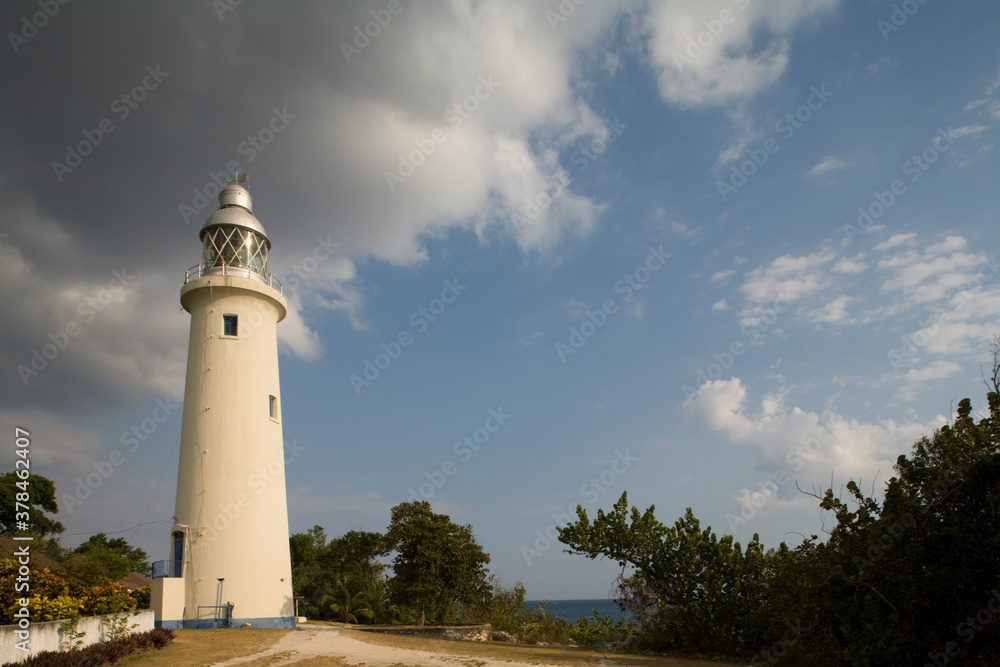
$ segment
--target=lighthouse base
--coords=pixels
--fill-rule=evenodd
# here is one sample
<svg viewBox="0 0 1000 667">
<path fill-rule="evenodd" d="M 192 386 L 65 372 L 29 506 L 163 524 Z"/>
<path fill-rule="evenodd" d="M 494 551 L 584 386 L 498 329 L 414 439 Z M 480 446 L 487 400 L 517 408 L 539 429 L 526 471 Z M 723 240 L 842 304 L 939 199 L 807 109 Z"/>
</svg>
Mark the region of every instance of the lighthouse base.
<svg viewBox="0 0 1000 667">
<path fill-rule="evenodd" d="M 296 627 L 295 617 L 290 616 L 286 617 L 254 618 L 232 618 L 227 625 L 225 619 L 186 619 L 181 624 L 170 629 L 205 629 L 223 627 L 239 628 L 247 624 L 254 628 L 284 629 Z"/>
</svg>

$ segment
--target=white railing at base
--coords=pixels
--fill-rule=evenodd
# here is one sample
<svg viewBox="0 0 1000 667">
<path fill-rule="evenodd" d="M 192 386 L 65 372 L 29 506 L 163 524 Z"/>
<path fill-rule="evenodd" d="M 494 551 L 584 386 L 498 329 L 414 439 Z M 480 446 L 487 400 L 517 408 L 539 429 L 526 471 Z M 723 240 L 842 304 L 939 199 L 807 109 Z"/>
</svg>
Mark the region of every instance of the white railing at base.
<svg viewBox="0 0 1000 667">
<path fill-rule="evenodd" d="M 282 284 L 273 274 L 269 273 L 265 276 L 258 273 L 247 268 L 243 268 L 223 265 L 219 266 L 208 266 L 201 263 L 186 270 L 184 283 L 186 284 L 191 280 L 208 275 L 236 276 L 256 280 L 262 282 L 282 293 Z"/>
</svg>

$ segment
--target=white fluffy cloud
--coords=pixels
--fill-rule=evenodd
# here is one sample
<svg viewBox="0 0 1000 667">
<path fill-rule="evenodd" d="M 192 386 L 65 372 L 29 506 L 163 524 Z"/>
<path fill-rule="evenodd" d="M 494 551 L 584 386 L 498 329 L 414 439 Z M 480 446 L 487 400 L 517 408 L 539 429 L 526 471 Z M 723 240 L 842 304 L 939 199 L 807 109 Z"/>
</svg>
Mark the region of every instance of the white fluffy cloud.
<svg viewBox="0 0 1000 667">
<path fill-rule="evenodd" d="M 745 0 L 686 0 L 676 2 L 656 3 L 647 17 L 650 59 L 658 72 L 659 89 L 664 101 L 682 107 L 696 107 L 725 105 L 749 98 L 776 81 L 787 68 L 793 33 L 808 21 L 824 14 L 837 5 L 836 0 L 776 0 L 764 3 Z"/>
<path fill-rule="evenodd" d="M 786 392 L 782 390 L 763 397 L 756 411 L 749 407 L 748 392 L 739 378 L 707 382 L 701 391 L 684 404 L 684 410 L 702 420 L 710 429 L 723 435 L 734 445 L 751 448 L 759 454 L 763 468 L 770 472 L 784 471 L 791 480 L 798 480 L 804 489 L 816 484 L 826 488 L 832 477 L 836 486 L 851 479 L 863 479 L 870 482 L 879 470 L 884 480 L 888 476 L 897 456 L 908 451 L 914 442 L 945 423 L 944 416 L 927 423 L 902 423 L 889 419 L 873 423 L 864 423 L 833 412 L 818 413 L 786 405 Z"/>
</svg>

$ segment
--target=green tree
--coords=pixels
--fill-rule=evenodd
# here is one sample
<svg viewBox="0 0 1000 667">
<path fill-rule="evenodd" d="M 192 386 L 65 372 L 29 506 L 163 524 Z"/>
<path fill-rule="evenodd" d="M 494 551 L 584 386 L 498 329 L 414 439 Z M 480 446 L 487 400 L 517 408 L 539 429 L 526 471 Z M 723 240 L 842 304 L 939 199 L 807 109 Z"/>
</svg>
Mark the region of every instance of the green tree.
<svg viewBox="0 0 1000 667">
<path fill-rule="evenodd" d="M 476 541 L 470 526 L 463 526 L 453 523 L 448 516 L 434 513 L 426 500 L 399 504 L 392 509 L 391 522 L 387 530 L 386 545 L 397 553 L 393 562 L 393 577 L 390 582 L 390 596 L 395 602 L 414 605 L 418 610 L 418 625 L 424 625 L 428 611 L 439 618 L 453 602 L 471 605 L 482 604 L 489 594 L 486 566 L 491 559 Z"/>
<path fill-rule="evenodd" d="M 887 482 L 881 502 L 864 494 L 854 481 L 847 485 L 849 497 L 845 503 L 828 489 L 821 498 L 821 507 L 835 513 L 836 522 L 825 544 L 815 544 L 807 555 L 805 608 L 810 610 L 812 657 L 828 656 L 823 664 L 869 665 L 922 663 L 946 660 L 948 665 L 1000 665 L 1000 630 L 995 623 L 979 625 L 975 618 L 984 609 L 1000 609 L 1000 406 L 997 392 L 988 393 L 989 416 L 975 421 L 969 399 L 960 400 L 955 421 L 916 443 L 910 455 L 899 456 L 895 468 L 896 475 Z M 949 642 L 962 653 L 958 657 L 947 654 Z"/>
<path fill-rule="evenodd" d="M 11 472 L 0 475 L 0 534 L 7 535 L 17 534 L 42 536 L 62 533 L 65 529 L 61 523 L 47 516 L 46 513 L 57 514 L 58 508 L 54 482 L 42 476 L 32 474 L 22 480 L 17 473 Z M 19 529 L 17 512 L 28 512 L 27 529 Z M 27 509 L 16 506 L 20 501 Z M 28 498 L 26 503 L 17 499 Z"/>
<path fill-rule="evenodd" d="M 324 596 L 321 605 L 331 612 L 332 618 L 347 623 L 359 623 L 363 620 L 370 621 L 376 616 L 370 605 L 367 594 L 363 589 L 362 583 L 356 578 L 343 576 L 335 583 L 333 591 Z"/>
<path fill-rule="evenodd" d="M 132 546 L 123 538 L 116 538 L 109 540 L 105 534 L 99 533 L 92 536 L 69 553 L 63 564 L 68 571 L 82 578 L 95 583 L 103 581 L 117 581 L 131 571 L 147 576 L 151 575 L 147 555 L 142 549 Z"/>
<path fill-rule="evenodd" d="M 365 595 L 368 604 L 378 617 L 387 611 L 387 592 L 385 572 L 386 566 L 378 559 L 388 554 L 385 537 L 381 533 L 356 530 L 352 530 L 342 536 L 331 541 L 329 551 L 331 560 L 337 564 L 341 575 L 357 581 L 360 589 Z"/>
<path fill-rule="evenodd" d="M 559 538 L 571 553 L 583 554 L 592 559 L 602 557 L 617 561 L 624 573 L 630 566 L 636 572 L 625 581 L 627 589 L 650 591 L 657 601 L 657 609 L 651 616 L 646 629 L 669 642 L 669 647 L 701 652 L 741 653 L 764 637 L 768 586 L 775 576 L 779 562 L 788 552 L 784 547 L 776 554 L 766 556 L 756 534 L 744 549 L 728 535 L 719 538 L 708 528 L 703 529 L 690 510 L 670 528 L 656 520 L 653 505 L 642 513 L 629 505 L 624 492 L 610 512 L 598 511 L 595 519 L 590 520 L 582 506 L 577 508 L 578 522 L 559 529 Z"/>
</svg>

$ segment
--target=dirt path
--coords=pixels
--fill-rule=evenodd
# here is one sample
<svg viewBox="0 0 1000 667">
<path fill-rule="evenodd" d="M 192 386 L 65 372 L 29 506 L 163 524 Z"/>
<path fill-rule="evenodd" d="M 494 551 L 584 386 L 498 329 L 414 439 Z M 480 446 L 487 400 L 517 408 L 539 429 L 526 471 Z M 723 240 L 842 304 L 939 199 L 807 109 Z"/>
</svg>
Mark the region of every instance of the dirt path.
<svg viewBox="0 0 1000 667">
<path fill-rule="evenodd" d="M 359 631 L 321 625 L 301 624 L 298 630 L 286 633 L 269 649 L 250 655 L 216 663 L 211 667 L 279 667 L 292 664 L 302 667 L 350 666 L 381 667 L 588 667 L 604 665 L 630 665 L 634 667 L 723 667 L 723 663 L 648 656 L 605 654 L 588 650 L 527 645 L 496 644 L 492 642 L 467 642 L 421 637 L 369 634 L 359 635 Z"/>
<path fill-rule="evenodd" d="M 455 667 L 460 664 L 469 667 L 537 667 L 543 663 L 535 662 L 521 662 L 489 660 L 471 656 L 465 657 L 419 650 L 399 648 L 367 643 L 344 635 L 342 629 L 317 626 L 300 625 L 300 631 L 291 632 L 283 637 L 267 651 L 215 664 L 213 667 L 230 667 L 250 662 L 275 667 L 289 665 L 313 658 L 339 658 L 343 661 L 331 664 L 364 665 L 368 667 L 380 667 L 417 665 L 431 667 Z M 274 662 L 266 658 L 279 658 Z"/>
</svg>

